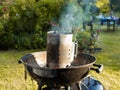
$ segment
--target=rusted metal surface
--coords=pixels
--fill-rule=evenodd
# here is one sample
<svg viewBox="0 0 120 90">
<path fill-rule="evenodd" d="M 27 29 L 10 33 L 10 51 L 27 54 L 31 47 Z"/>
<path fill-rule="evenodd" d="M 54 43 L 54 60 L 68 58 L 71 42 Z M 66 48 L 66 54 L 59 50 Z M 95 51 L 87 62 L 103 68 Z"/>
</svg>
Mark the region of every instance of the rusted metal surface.
<svg viewBox="0 0 120 90">
<path fill-rule="evenodd" d="M 47 65 L 48 67 L 52 67 L 57 68 L 58 67 L 59 59 L 59 34 L 56 32 L 51 31 L 47 33 Z"/>
</svg>

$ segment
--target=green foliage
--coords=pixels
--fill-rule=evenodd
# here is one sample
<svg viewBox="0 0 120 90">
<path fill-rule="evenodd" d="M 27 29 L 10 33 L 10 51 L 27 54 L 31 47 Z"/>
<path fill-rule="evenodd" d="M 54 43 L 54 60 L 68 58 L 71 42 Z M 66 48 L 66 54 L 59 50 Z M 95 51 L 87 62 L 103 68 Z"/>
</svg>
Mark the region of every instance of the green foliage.
<svg viewBox="0 0 120 90">
<path fill-rule="evenodd" d="M 100 12 L 105 13 L 109 12 L 110 10 L 110 0 L 97 0 L 96 5 L 100 10 Z"/>
<path fill-rule="evenodd" d="M 42 48 L 46 47 L 46 32 L 50 29 L 50 25 L 49 23 L 53 17 L 54 17 L 58 18 L 60 14 L 60 10 L 64 2 L 64 0 L 54 0 L 56 1 L 50 0 L 41 0 L 37 2 L 34 0 L 16 0 L 12 2 L 7 6 L 2 4 L 0 7 L 0 11 L 2 11 L 0 14 L 0 39 L 1 37 L 0 44 L 0 49 L 6 49 L 10 48 L 21 49 L 27 49 Z"/>
<path fill-rule="evenodd" d="M 91 37 L 89 33 L 84 31 L 85 32 L 79 32 L 77 36 L 78 45 L 79 51 L 81 51 L 87 49 L 88 47 L 90 37 Z"/>
<path fill-rule="evenodd" d="M 120 0 L 110 0 L 110 6 L 111 10 L 113 10 L 115 12 L 120 12 L 120 4 L 119 6 Z"/>
<path fill-rule="evenodd" d="M 78 50 L 82 52 L 91 52 L 95 49 L 94 48 L 98 47 L 97 43 L 98 45 L 98 39 L 100 31 L 98 30 L 85 30 L 81 32 L 78 32 L 76 38 L 78 42 Z"/>
</svg>

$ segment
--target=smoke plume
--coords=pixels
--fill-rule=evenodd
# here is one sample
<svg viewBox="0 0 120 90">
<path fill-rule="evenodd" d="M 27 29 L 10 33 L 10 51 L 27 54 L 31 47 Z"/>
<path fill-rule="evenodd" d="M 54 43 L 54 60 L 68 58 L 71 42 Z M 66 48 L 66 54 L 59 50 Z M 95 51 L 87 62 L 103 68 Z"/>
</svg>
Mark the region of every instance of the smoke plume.
<svg viewBox="0 0 120 90">
<path fill-rule="evenodd" d="M 53 27 L 52 26 L 52 30 L 54 30 L 58 31 L 62 33 L 72 33 L 73 30 L 82 30 L 83 22 L 83 21 L 87 21 L 90 20 L 90 16 L 92 15 L 92 12 L 90 12 L 94 10 L 91 10 L 91 7 L 93 7 L 95 2 L 95 0 L 70 0 L 72 1 L 68 1 L 66 5 L 64 7 L 63 11 L 61 13 L 58 23 L 59 24 Z"/>
</svg>

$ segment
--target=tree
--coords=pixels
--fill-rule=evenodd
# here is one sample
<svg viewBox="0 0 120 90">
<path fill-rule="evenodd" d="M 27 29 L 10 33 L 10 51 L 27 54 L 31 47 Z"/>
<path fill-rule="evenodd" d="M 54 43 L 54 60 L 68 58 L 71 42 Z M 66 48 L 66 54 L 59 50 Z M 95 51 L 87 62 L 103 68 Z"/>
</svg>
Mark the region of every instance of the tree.
<svg viewBox="0 0 120 90">
<path fill-rule="evenodd" d="M 110 11 L 110 6 L 109 8 L 110 4 L 110 1 L 108 0 L 98 0 L 96 1 L 96 5 L 99 9 L 100 7 L 100 12 L 105 13 Z"/>
<path fill-rule="evenodd" d="M 110 6 L 111 10 L 116 12 L 120 12 L 120 7 L 119 3 L 120 5 L 120 0 L 110 0 Z"/>
</svg>

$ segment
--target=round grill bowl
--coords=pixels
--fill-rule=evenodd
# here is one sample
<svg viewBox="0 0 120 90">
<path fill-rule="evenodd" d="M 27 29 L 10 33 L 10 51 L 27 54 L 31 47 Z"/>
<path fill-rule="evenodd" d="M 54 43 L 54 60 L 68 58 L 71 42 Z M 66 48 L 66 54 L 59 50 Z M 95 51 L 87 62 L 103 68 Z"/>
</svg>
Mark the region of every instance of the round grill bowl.
<svg viewBox="0 0 120 90">
<path fill-rule="evenodd" d="M 82 53 L 78 53 L 77 57 L 74 60 L 71 64 L 71 66 L 64 68 L 54 68 L 46 67 L 47 62 L 46 58 L 47 56 L 46 51 L 42 51 L 40 52 L 36 52 L 29 54 L 23 56 L 20 60 L 24 65 L 26 70 L 27 70 L 31 77 L 39 83 L 43 82 L 41 83 L 48 85 L 72 85 L 70 84 L 78 82 L 80 81 L 85 77 L 87 76 L 89 72 L 91 67 L 92 67 L 96 60 L 96 58 L 95 57 L 88 54 Z"/>
</svg>

